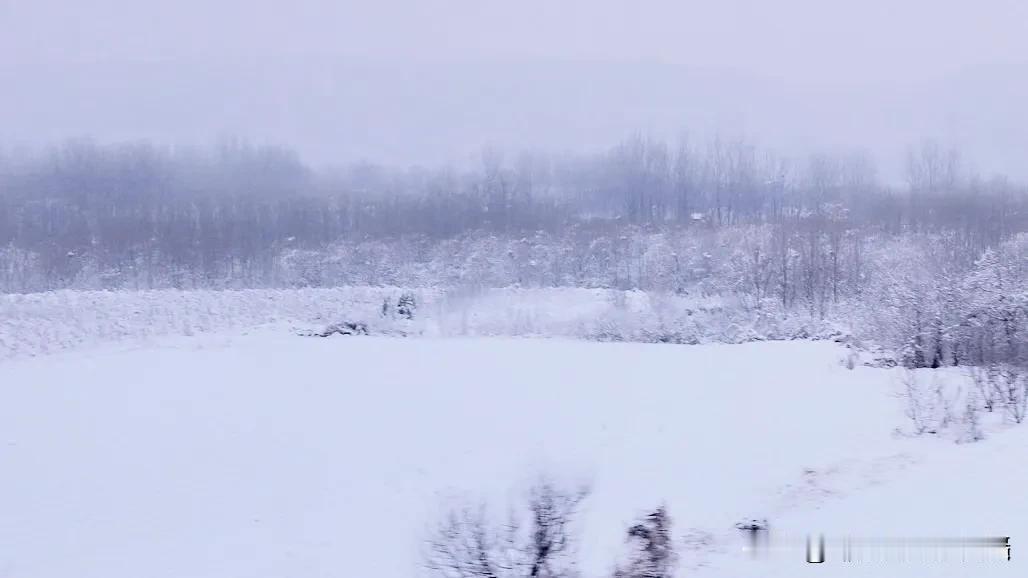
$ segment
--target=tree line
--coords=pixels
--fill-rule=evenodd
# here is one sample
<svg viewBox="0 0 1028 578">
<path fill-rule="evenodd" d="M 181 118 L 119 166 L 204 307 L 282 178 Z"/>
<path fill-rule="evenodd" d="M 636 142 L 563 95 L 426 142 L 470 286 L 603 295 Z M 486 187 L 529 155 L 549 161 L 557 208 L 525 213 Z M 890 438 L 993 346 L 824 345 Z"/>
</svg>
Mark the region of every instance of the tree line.
<svg viewBox="0 0 1028 578">
<path fill-rule="evenodd" d="M 867 155 L 819 154 L 802 160 L 786 159 L 743 141 L 716 139 L 700 144 L 631 137 L 599 154 L 565 155 L 483 153 L 476 167 L 392 169 L 365 163 L 334 169 L 313 170 L 287 149 L 230 142 L 206 149 L 161 147 L 146 143 L 110 145 L 74 141 L 41 153 L 0 153 L 0 292 L 28 292 L 67 288 L 136 289 L 330 286 L 344 284 L 419 286 L 576 286 L 739 295 L 755 310 L 841 319 L 897 349 L 911 366 L 990 362 L 993 358 L 1023 359 L 1028 218 L 1028 188 L 1003 178 L 973 176 L 955 152 L 930 141 L 909 150 L 905 184 L 884 184 Z"/>
<path fill-rule="evenodd" d="M 986 180 L 965 174 L 957 154 L 930 143 L 909 154 L 906 187 L 888 187 L 879 182 L 873 163 L 863 155 L 819 155 L 792 163 L 742 141 L 713 140 L 702 147 L 635 137 L 599 154 L 571 156 L 524 154 L 508 160 L 501 153 L 485 151 L 478 167 L 395 170 L 363 163 L 336 170 L 312 171 L 291 150 L 231 143 L 203 150 L 162 147 L 144 143 L 105 146 L 87 142 L 72 142 L 43 153 L 0 154 L 0 243 L 7 279 L 3 291 L 30 291 L 89 284 L 82 272 L 114 279 L 155 272 L 138 281 L 149 287 L 168 284 L 158 271 L 177 271 L 202 287 L 222 284 L 273 285 L 276 260 L 290 250 L 319 250 L 333 243 L 416 235 L 436 242 L 482 231 L 509 238 L 537 232 L 556 233 L 575 226 L 602 238 L 626 227 L 713 228 L 762 224 L 810 235 L 826 235 L 837 257 L 840 238 L 855 231 L 880 234 L 941 233 L 953 235 L 959 253 L 952 257 L 966 267 L 988 248 L 1028 227 L 1028 196 L 1024 187 L 999 178 Z"/>
</svg>

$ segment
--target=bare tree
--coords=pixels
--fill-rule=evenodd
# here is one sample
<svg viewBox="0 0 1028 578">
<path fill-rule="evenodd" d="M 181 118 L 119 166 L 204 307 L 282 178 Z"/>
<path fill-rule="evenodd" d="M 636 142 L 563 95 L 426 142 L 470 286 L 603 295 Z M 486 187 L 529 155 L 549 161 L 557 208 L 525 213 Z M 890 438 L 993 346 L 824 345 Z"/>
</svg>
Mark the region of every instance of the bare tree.
<svg viewBox="0 0 1028 578">
<path fill-rule="evenodd" d="M 486 519 L 486 514 L 484 506 L 476 508 L 465 507 L 450 512 L 435 531 L 435 535 L 428 543 L 428 551 L 426 555 L 426 566 L 444 578 L 499 578 L 506 575 L 497 558 L 498 542 Z"/>
<path fill-rule="evenodd" d="M 587 488 L 567 489 L 559 488 L 550 480 L 543 480 L 531 488 L 522 512 L 512 512 L 507 522 L 501 527 L 491 523 L 483 506 L 475 508 L 463 507 L 450 512 L 428 540 L 424 565 L 442 578 L 566 578 L 575 576 L 574 541 L 573 525 L 581 503 L 589 493 Z"/>
<path fill-rule="evenodd" d="M 530 557 L 528 577 L 558 578 L 572 575 L 573 561 L 561 559 L 572 552 L 573 538 L 571 526 L 577 514 L 581 502 L 588 494 L 588 489 L 584 488 L 569 491 L 558 488 L 550 481 L 544 480 L 531 490 L 528 506 L 531 513 L 531 535 L 528 547 Z"/>
<path fill-rule="evenodd" d="M 960 177 L 960 154 L 954 149 L 945 149 L 935 140 L 925 140 L 918 149 L 912 149 L 908 150 L 907 167 L 907 179 L 912 190 L 928 192 L 953 191 Z"/>
</svg>

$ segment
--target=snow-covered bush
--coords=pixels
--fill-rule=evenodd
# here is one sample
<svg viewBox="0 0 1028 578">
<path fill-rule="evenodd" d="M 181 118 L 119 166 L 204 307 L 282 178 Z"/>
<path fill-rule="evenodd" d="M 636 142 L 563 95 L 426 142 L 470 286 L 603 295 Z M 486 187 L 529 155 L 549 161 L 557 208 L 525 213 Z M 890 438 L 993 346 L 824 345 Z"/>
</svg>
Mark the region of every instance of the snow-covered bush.
<svg viewBox="0 0 1028 578">
<path fill-rule="evenodd" d="M 632 549 L 630 556 L 626 564 L 616 569 L 613 578 L 672 578 L 677 562 L 673 536 L 671 531 L 672 521 L 665 507 L 661 506 L 630 527 L 627 532 L 627 539 Z"/>
<path fill-rule="evenodd" d="M 997 401 L 997 392 L 991 382 L 988 369 L 980 366 L 969 366 L 966 371 L 974 394 L 974 398 L 986 412 L 992 413 L 996 407 Z"/>
<path fill-rule="evenodd" d="M 912 423 L 914 434 L 937 434 L 950 425 L 954 419 L 953 410 L 960 396 L 960 391 L 948 391 L 944 384 L 933 376 L 932 380 L 926 380 L 913 370 L 905 370 L 902 377 L 903 391 L 904 400 L 906 405 L 906 415 Z"/>
<path fill-rule="evenodd" d="M 946 368 L 935 370 L 902 369 L 900 376 L 900 397 L 913 434 L 944 434 L 960 443 L 978 441 L 984 438 L 992 428 L 1001 427 L 1005 423 L 1020 423 L 1025 420 L 1028 407 L 1028 384 L 1020 367 L 1008 364 L 996 364 L 991 366 L 964 369 Z"/>
<path fill-rule="evenodd" d="M 402 318 L 409 320 L 413 320 L 417 304 L 416 298 L 412 292 L 405 292 L 397 299 L 396 310 L 397 314 Z"/>
<path fill-rule="evenodd" d="M 985 439 L 985 434 L 982 428 L 981 409 L 981 404 L 979 400 L 977 391 L 973 391 L 969 393 L 965 402 L 965 408 L 962 416 L 963 432 L 957 439 L 958 443 L 963 443 L 976 442 Z"/>
<path fill-rule="evenodd" d="M 343 321 L 345 322 L 334 323 L 325 328 L 322 332 L 313 334 L 319 337 L 329 337 L 335 335 L 351 336 L 354 335 L 368 335 L 369 331 L 367 325 L 361 322 L 355 322 Z"/>
<path fill-rule="evenodd" d="M 1006 417 L 1016 423 L 1024 422 L 1028 408 L 1028 377 L 1021 368 L 1010 364 L 998 364 L 988 367 L 987 374 L 989 383 L 996 399 L 1003 409 Z"/>
</svg>

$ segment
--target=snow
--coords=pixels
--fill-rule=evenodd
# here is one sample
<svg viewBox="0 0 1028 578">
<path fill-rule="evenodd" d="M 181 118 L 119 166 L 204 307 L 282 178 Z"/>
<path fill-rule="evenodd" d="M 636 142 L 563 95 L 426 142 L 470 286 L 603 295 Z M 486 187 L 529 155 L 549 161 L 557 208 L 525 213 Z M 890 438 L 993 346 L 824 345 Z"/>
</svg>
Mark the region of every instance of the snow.
<svg viewBox="0 0 1028 578">
<path fill-rule="evenodd" d="M 0 563 L 4 576 L 42 578 L 362 576 L 405 578 L 424 575 L 419 559 L 427 529 L 445 507 L 466 499 L 486 501 L 499 515 L 540 474 L 593 487 L 582 521 L 581 561 L 585 577 L 608 577 L 631 519 L 662 502 L 667 503 L 681 541 L 682 576 L 791 576 L 828 569 L 832 575 L 922 576 L 927 569 L 919 566 L 806 566 L 800 554 L 758 562 L 748 560 L 733 525 L 741 519 L 764 518 L 784 537 L 815 531 L 919 536 L 982 533 L 1014 536 L 1015 563 L 986 566 L 934 566 L 930 575 L 1025 575 L 1026 565 L 1017 562 L 1018 536 L 1027 536 L 1028 503 L 1019 499 L 1028 473 L 1023 457 L 1028 428 L 993 429 L 985 442 L 957 445 L 948 440 L 897 436 L 904 423 L 895 370 L 843 366 L 846 350 L 832 343 L 804 341 L 698 345 L 599 343 L 558 339 L 473 338 L 298 337 L 278 325 L 142 342 L 117 349 L 84 348 L 40 357 L 13 356 L 0 364 Z M 685 548 L 684 537 L 707 544 L 701 548 Z"/>
<path fill-rule="evenodd" d="M 263 325 L 319 331 L 336 322 L 361 322 L 386 332 L 396 328 L 391 320 L 379 318 L 384 299 L 394 304 L 406 290 L 394 287 L 351 286 L 326 289 L 310 288 L 286 290 L 160 290 L 125 292 L 99 291 L 58 291 L 46 293 L 0 295 L 0 360 L 123 343 L 131 345 L 172 336 L 244 331 Z M 789 339 L 799 335 L 835 335 L 838 330 L 823 322 L 806 316 L 746 308 L 735 299 L 708 295 L 681 295 L 651 292 L 572 288 L 526 289 L 515 288 L 493 289 L 460 288 L 447 290 L 423 289 L 413 291 L 417 304 L 414 323 L 401 323 L 401 330 L 429 336 L 541 336 L 623 341 L 727 342 L 732 343 L 761 339 Z"/>
</svg>

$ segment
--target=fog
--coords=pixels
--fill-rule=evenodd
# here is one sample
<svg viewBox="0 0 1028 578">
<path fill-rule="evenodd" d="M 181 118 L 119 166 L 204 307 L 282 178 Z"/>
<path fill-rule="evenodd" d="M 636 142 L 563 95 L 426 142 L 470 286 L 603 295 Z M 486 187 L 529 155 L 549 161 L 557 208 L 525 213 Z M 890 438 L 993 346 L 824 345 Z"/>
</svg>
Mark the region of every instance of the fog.
<svg viewBox="0 0 1028 578">
<path fill-rule="evenodd" d="M 914 561 L 967 563 L 979 556 L 1006 575 L 1028 576 L 1005 537 L 1028 533 L 1028 508 L 1004 497 L 1028 484 L 1028 279 L 1028 0 L 0 0 L 0 578 L 194 578 L 371 575 L 375 578 L 700 578 L 793 576 L 805 543 L 808 563 L 902 562 L 878 576 L 917 576 Z"/>
<path fill-rule="evenodd" d="M 1028 127 L 1022 104 L 1028 99 L 1028 6 L 1018 1 L 989 0 L 973 3 L 929 0 L 840 2 L 810 0 L 689 2 L 543 1 L 350 2 L 249 0 L 157 2 L 121 0 L 0 0 L 0 145 L 37 147 L 88 135 L 101 141 L 148 140 L 169 144 L 207 144 L 227 136 L 294 147 L 311 164 L 341 164 L 364 160 L 394 165 L 460 163 L 474 157 L 482 147 L 590 152 L 637 132 L 664 138 L 687 132 L 700 141 L 718 134 L 744 138 L 799 157 L 815 151 L 867 150 L 877 157 L 887 179 L 899 173 L 895 164 L 907 147 L 931 138 L 961 150 L 976 170 L 1025 177 Z"/>
</svg>

